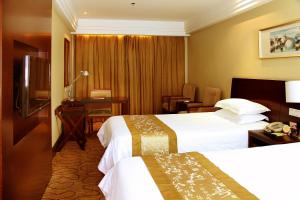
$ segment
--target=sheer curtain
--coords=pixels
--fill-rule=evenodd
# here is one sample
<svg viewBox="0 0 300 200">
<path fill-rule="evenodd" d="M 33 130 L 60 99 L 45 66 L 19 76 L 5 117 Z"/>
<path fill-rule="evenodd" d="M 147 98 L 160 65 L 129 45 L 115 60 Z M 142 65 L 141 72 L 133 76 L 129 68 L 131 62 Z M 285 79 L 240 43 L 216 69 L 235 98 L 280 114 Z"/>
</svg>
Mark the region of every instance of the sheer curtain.
<svg viewBox="0 0 300 200">
<path fill-rule="evenodd" d="M 92 89 L 112 89 L 112 96 L 124 97 L 128 97 L 130 104 L 130 114 L 149 114 L 160 113 L 161 109 L 161 96 L 166 95 L 177 95 L 181 94 L 183 83 L 184 85 L 184 37 L 178 37 L 137 36 L 115 36 L 93 35 L 76 35 L 75 60 L 75 75 L 79 74 L 81 70 L 88 70 L 92 76 L 80 79 L 76 82 L 75 89 L 75 96 L 81 98 L 88 97 Z M 118 108 L 114 107 L 115 111 Z"/>
</svg>

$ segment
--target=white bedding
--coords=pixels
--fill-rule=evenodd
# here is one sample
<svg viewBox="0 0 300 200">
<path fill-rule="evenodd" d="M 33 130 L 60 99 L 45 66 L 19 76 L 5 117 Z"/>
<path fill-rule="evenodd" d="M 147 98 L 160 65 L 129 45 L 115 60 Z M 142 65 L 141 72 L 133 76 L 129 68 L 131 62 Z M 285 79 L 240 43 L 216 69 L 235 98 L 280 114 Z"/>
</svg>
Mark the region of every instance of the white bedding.
<svg viewBox="0 0 300 200">
<path fill-rule="evenodd" d="M 195 151 L 202 152 L 242 148 L 246 148 L 248 144 L 248 130 L 263 129 L 267 123 L 263 121 L 251 124 L 243 125 L 239 125 L 221 117 L 213 112 L 208 113 L 197 113 L 183 114 L 161 115 L 156 115 L 157 117 L 175 131 L 177 136 L 178 150 L 179 153 Z M 124 158 L 132 157 L 132 137 L 128 128 L 122 116 L 116 116 L 110 118 L 103 124 L 98 133 L 98 136 L 102 145 L 107 148 L 98 166 L 99 170 L 105 174 L 119 161 Z"/>
<path fill-rule="evenodd" d="M 230 176 L 249 191 L 260 199 L 271 200 L 281 200 L 285 199 L 292 200 L 300 199 L 299 186 L 300 174 L 298 170 L 300 169 L 300 160 L 299 156 L 300 148 L 300 143 L 292 143 L 294 144 L 277 145 L 247 149 L 231 150 L 219 152 L 211 152 L 203 154 L 224 172 Z M 121 161 L 107 173 L 100 183 L 99 186 L 105 195 L 107 200 L 149 200 L 158 200 L 163 199 L 159 190 L 155 184 L 148 170 L 143 161 L 140 157 L 133 157 Z"/>
</svg>

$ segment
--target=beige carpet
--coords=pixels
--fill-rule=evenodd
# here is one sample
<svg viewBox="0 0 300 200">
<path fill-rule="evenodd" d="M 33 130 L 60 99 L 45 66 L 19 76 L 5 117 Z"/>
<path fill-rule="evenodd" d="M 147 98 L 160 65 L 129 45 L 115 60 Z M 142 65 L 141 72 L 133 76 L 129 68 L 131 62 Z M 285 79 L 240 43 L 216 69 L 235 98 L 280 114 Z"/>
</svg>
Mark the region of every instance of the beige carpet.
<svg viewBox="0 0 300 200">
<path fill-rule="evenodd" d="M 102 155 L 104 151 L 96 135 L 88 137 L 85 151 L 81 150 L 75 141 L 68 141 L 61 151 L 56 154 L 53 160 L 53 170 L 51 179 L 45 192 L 42 199 L 45 200 L 52 200 L 56 199 L 63 200 L 76 200 L 74 199 L 83 200 L 95 200 L 104 199 L 103 195 L 99 189 L 97 185 L 98 185 L 103 176 L 98 170 L 97 166 Z"/>
</svg>

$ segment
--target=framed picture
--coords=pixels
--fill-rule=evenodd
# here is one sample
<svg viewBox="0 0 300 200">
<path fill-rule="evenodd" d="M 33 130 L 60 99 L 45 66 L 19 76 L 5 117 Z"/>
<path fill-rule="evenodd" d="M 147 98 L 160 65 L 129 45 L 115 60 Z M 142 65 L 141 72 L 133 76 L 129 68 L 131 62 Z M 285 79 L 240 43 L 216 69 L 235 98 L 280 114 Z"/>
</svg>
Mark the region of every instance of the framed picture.
<svg viewBox="0 0 300 200">
<path fill-rule="evenodd" d="M 300 56 L 300 21 L 290 23 L 281 25 L 269 28 L 262 30 L 259 31 L 259 57 L 262 58 L 268 58 L 289 57 Z"/>
<path fill-rule="evenodd" d="M 64 87 L 66 87 L 70 85 L 70 79 L 69 81 L 70 71 L 70 52 L 71 54 L 70 47 L 70 42 L 66 37 L 64 40 Z"/>
</svg>

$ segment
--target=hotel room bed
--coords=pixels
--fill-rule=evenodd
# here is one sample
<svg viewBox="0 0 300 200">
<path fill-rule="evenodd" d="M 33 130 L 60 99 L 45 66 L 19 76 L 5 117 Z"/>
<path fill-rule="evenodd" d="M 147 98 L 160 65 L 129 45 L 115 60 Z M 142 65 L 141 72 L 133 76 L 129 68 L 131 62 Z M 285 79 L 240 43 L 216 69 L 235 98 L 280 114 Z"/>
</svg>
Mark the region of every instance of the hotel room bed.
<svg viewBox="0 0 300 200">
<path fill-rule="evenodd" d="M 156 117 L 172 129 L 176 133 L 177 139 L 178 153 L 195 151 L 204 152 L 231 149 L 246 148 L 248 144 L 248 130 L 262 129 L 266 126 L 267 122 L 262 121 L 254 123 L 242 125 L 235 123 L 224 118 L 217 114 L 217 112 L 213 112 L 209 113 L 197 113 L 183 114 L 161 115 L 156 115 Z M 116 116 L 108 119 L 102 126 L 98 133 L 98 136 L 103 146 L 107 148 L 98 166 L 99 170 L 105 174 L 119 161 L 124 158 L 132 157 L 132 137 L 123 117 L 121 116 Z"/>
<path fill-rule="evenodd" d="M 263 129 L 267 123 L 261 122 L 245 125 L 239 125 L 222 118 L 214 113 L 192 113 L 194 114 L 162 115 L 155 116 L 172 129 L 176 133 L 177 139 L 177 148 L 178 152 L 186 152 L 195 151 L 204 152 L 230 149 L 243 148 L 247 147 L 248 135 L 246 130 L 255 129 Z M 244 98 L 268 107 L 271 111 L 266 114 L 271 121 L 282 121 L 287 120 L 288 113 L 285 101 L 285 81 L 263 80 L 254 79 L 232 78 L 231 98 Z M 99 130 L 98 135 L 102 145 L 107 148 L 97 168 L 105 174 L 119 161 L 124 158 L 130 157 L 135 154 L 135 147 L 132 151 L 132 138 L 122 116 L 111 117 Z"/>
<path fill-rule="evenodd" d="M 236 181 L 241 186 L 259 199 L 271 200 L 280 199 L 287 199 L 291 200 L 300 198 L 298 181 L 300 180 L 300 173 L 297 172 L 300 167 L 299 153 L 300 151 L 300 143 L 292 143 L 294 144 L 277 145 L 247 149 L 243 149 L 204 153 L 205 157 L 226 174 Z M 99 185 L 107 200 L 138 200 L 143 199 L 155 200 L 164 199 L 162 194 L 145 164 L 144 160 L 140 157 L 134 157 L 132 158 L 124 159 L 118 163 L 108 172 L 102 180 Z M 230 197 L 230 193 L 222 194 L 224 197 Z M 207 195 L 215 195 L 213 192 Z M 217 193 L 221 191 L 217 188 Z M 194 185 L 194 188 L 198 187 Z"/>
</svg>

